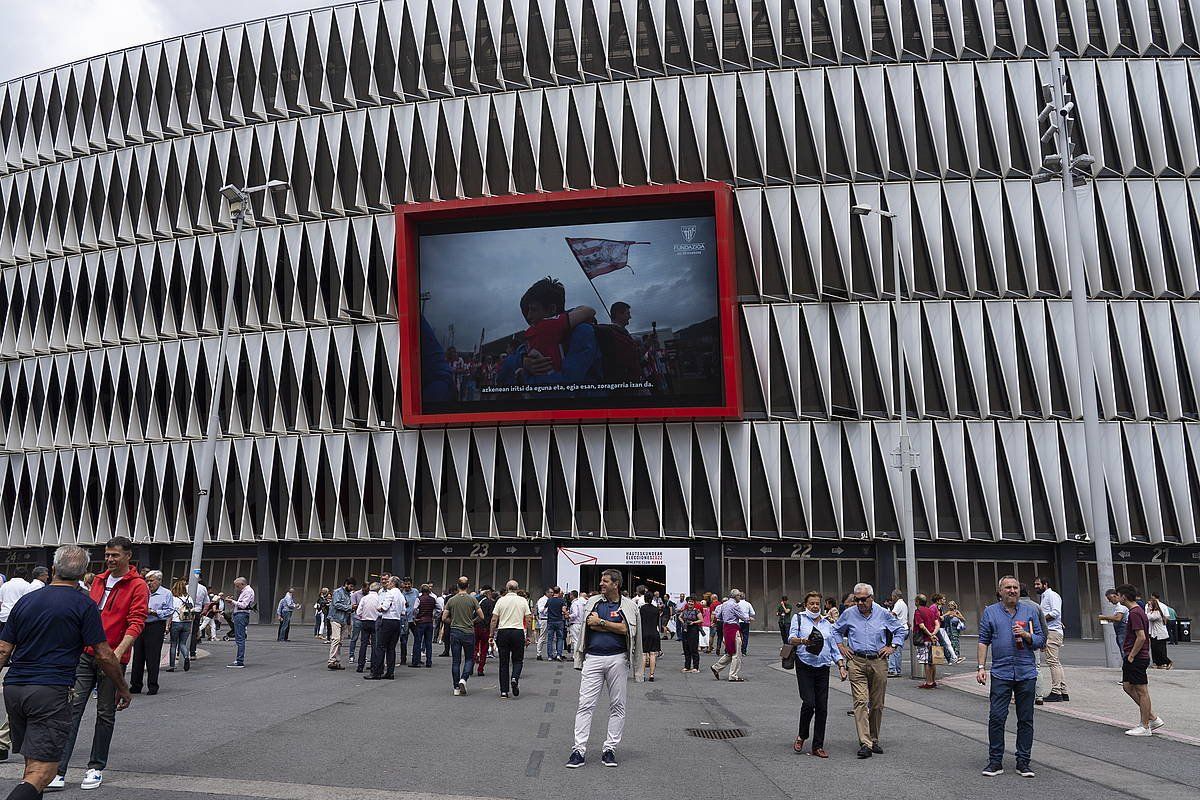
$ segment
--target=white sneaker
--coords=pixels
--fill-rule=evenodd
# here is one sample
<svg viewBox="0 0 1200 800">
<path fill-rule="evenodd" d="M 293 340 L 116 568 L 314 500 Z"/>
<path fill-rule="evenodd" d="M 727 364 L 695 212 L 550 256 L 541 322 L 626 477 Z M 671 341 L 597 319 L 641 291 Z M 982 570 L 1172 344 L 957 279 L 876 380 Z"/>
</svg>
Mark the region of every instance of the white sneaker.
<svg viewBox="0 0 1200 800">
<path fill-rule="evenodd" d="M 458 697 L 463 695 L 463 693 L 461 689 L 457 687 L 453 689 L 452 696 Z"/>
<path fill-rule="evenodd" d="M 47 789 L 65 789 L 65 775 L 58 775 L 48 784 Z"/>
<path fill-rule="evenodd" d="M 1123 732 L 1127 735 L 1134 736 L 1152 736 L 1152 729 L 1140 725 L 1136 727 Z"/>
<path fill-rule="evenodd" d="M 1151 731 L 1154 731 L 1165 726 L 1165 721 L 1161 717 L 1157 717 L 1151 721 L 1150 728 Z"/>
<path fill-rule="evenodd" d="M 95 789 L 101 786 L 103 779 L 103 774 L 101 770 L 89 769 L 86 773 L 80 785 L 80 789 Z"/>
<path fill-rule="evenodd" d="M 458 689 L 461 695 L 465 696 L 467 693 L 467 683 L 466 679 L 461 679 L 458 685 Z"/>
</svg>

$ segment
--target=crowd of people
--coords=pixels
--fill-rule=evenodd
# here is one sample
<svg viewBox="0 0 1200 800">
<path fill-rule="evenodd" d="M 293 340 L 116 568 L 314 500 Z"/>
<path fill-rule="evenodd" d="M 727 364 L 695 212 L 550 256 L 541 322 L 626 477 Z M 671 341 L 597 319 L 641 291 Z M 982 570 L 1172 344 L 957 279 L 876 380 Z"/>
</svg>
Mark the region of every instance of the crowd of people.
<svg viewBox="0 0 1200 800">
<path fill-rule="evenodd" d="M 446 592 L 386 573 L 361 585 L 349 576 L 335 590 L 322 589 L 314 603 L 314 635 L 328 645 L 327 669 L 343 670 L 351 666 L 367 680 L 395 680 L 397 667 L 432 668 L 435 642 L 449 660 L 452 696 L 466 697 L 471 676 L 482 676 L 489 658 L 497 662 L 500 700 L 520 697 L 525 650 L 533 645 L 536 660 L 570 661 L 581 674 L 574 740 L 567 768 L 585 766 L 592 718 L 603 694 L 608 694 L 608 724 L 599 762 L 614 768 L 627 714 L 628 679 L 654 681 L 666 641 L 678 640 L 683 657 L 681 673 L 699 673 L 701 653 L 718 656 L 708 667 L 714 679 L 740 683 L 756 611 L 741 590 L 673 596 L 641 586 L 625 589 L 619 570 L 603 570 L 596 592 L 548 588 L 536 599 L 512 580 L 500 591 L 459 578 Z M 162 645 L 169 643 L 167 672 L 190 670 L 198 638 L 216 636 L 223 620 L 236 645 L 232 669 L 245 668 L 248 618 L 257 607 L 255 592 L 243 577 L 234 581 L 232 593 L 210 594 L 202 582 L 193 595 L 182 578 L 165 587 L 161 571 L 138 572 L 129 539 L 116 536 L 105 545 L 105 571 L 90 575 L 87 550 L 69 545 L 56 550 L 53 570 L 17 571 L 0 585 L 0 667 L 9 667 L 4 680 L 7 720 L 0 730 L 0 759 L 11 749 L 26 757 L 24 779 L 7 797 L 22 800 L 65 785 L 67 769 L 87 703 L 96 699 L 96 720 L 82 789 L 102 785 L 118 711 L 128 706 L 134 693 L 158 694 Z M 780 666 L 795 672 L 800 709 L 793 751 L 827 759 L 825 736 L 831 673 L 849 682 L 859 759 L 883 754 L 881 735 L 888 680 L 901 674 L 901 654 L 910 638 L 925 679 L 920 688 L 937 689 L 937 665 L 965 661 L 960 636 L 968 621 L 955 602 L 939 594 L 917 594 L 912 618 L 899 591 L 877 604 L 873 586 L 859 582 L 841 601 L 810 591 L 797 603 L 782 596 L 774 609 L 781 639 Z M 1033 582 L 1037 602 L 1017 579 L 1007 575 L 997 583 L 997 601 L 983 609 L 978 621 L 977 680 L 990 686 L 987 776 L 1003 773 L 1004 729 L 1011 704 L 1017 715 L 1016 772 L 1032 778 L 1033 708 L 1042 702 L 1070 702 L 1061 655 L 1064 631 L 1061 599 L 1044 576 Z M 1099 620 L 1115 626 L 1122 652 L 1122 687 L 1138 709 L 1139 723 L 1125 734 L 1149 737 L 1166 724 L 1153 708 L 1146 675 L 1150 668 L 1171 669 L 1165 650 L 1175 612 L 1155 593 L 1144 601 L 1137 587 L 1122 585 L 1107 593 L 1112 605 Z M 302 605 L 290 588 L 277 603 L 278 641 L 288 641 L 291 617 Z"/>
</svg>

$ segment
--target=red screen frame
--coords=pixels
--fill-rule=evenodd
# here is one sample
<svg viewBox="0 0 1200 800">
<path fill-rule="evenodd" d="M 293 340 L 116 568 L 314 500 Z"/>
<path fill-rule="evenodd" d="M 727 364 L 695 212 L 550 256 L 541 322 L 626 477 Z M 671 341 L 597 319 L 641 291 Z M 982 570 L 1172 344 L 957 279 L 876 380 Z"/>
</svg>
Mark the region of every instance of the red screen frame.
<svg viewBox="0 0 1200 800">
<path fill-rule="evenodd" d="M 630 420 L 685 419 L 735 419 L 741 416 L 740 347 L 736 315 L 736 292 L 734 270 L 733 192 L 725 182 L 715 182 L 570 191 L 395 205 L 401 412 L 403 424 L 410 426 L 434 425 L 449 426 L 482 423 L 577 422 L 610 419 Z M 722 350 L 723 401 L 722 405 L 661 408 L 566 409 L 445 413 L 423 413 L 421 397 L 418 225 L 423 222 L 534 214 L 545 211 L 662 204 L 674 202 L 712 202 L 717 240 L 718 292 L 718 316 Z"/>
</svg>

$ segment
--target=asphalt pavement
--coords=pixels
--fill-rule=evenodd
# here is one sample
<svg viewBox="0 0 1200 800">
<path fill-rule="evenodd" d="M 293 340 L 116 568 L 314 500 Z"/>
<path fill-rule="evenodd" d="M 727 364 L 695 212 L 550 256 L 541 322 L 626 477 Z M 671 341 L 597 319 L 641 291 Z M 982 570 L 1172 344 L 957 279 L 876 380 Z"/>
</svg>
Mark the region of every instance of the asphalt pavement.
<svg viewBox="0 0 1200 800">
<path fill-rule="evenodd" d="M 159 696 L 137 696 L 132 707 L 119 715 L 105 787 L 85 794 L 77 787 L 87 761 L 92 724 L 86 717 L 63 797 L 199 800 L 234 797 L 291 800 L 441 800 L 506 798 L 595 800 L 640 796 L 773 799 L 829 795 L 844 797 L 875 795 L 895 800 L 989 796 L 1012 792 L 1037 792 L 1065 800 L 1105 797 L 1194 798 L 1200 794 L 1200 760 L 1195 746 L 1165 739 L 1132 739 L 1111 726 L 1056 713 L 1037 715 L 1033 780 L 1009 773 L 992 779 L 979 774 L 986 761 L 986 699 L 965 691 L 919 691 L 914 681 L 892 679 L 881 741 L 885 754 L 858 761 L 847 685 L 832 681 L 826 760 L 791 753 L 799 706 L 794 674 L 777 668 L 778 640 L 766 632 L 752 636 L 744 683 L 716 682 L 707 668 L 714 656 L 702 656 L 702 673 L 684 675 L 678 643 L 667 643 L 654 683 L 630 684 L 628 718 L 617 769 L 605 769 L 598 760 L 606 717 L 602 707 L 594 718 L 589 763 L 580 770 L 563 769 L 571 748 L 579 676 L 568 663 L 527 660 L 520 697 L 501 701 L 492 661 L 483 677 L 472 677 L 467 697 L 452 697 L 449 659 L 435 657 L 433 669 L 398 667 L 396 681 L 365 682 L 356 672 L 325 670 L 326 645 L 311 638 L 276 644 L 272 627 L 252 627 L 245 670 L 227 670 L 233 644 L 216 642 L 189 673 L 163 673 Z M 1073 652 L 1081 663 L 1097 663 L 1102 656 L 1094 643 L 1068 643 L 1063 656 L 1070 671 Z M 1200 645 L 1171 647 L 1178 670 L 1200 667 Z M 741 729 L 741 739 L 711 740 L 690 736 L 687 729 Z M 16 762 L 0 766 L 0 791 L 20 773 Z"/>
</svg>

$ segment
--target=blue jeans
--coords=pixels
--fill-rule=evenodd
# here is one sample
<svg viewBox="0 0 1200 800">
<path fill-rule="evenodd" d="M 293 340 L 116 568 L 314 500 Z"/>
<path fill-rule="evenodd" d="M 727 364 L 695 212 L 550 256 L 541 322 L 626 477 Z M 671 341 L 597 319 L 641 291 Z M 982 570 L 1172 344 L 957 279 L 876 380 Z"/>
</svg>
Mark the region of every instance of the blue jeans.
<svg viewBox="0 0 1200 800">
<path fill-rule="evenodd" d="M 750 636 L 750 622 L 741 622 L 739 625 L 742 637 L 742 655 L 747 655 L 748 640 Z"/>
<path fill-rule="evenodd" d="M 192 623 L 189 619 L 188 621 L 172 622 L 170 630 L 170 641 L 169 664 L 171 670 L 175 668 L 177 656 L 185 662 L 190 661 L 189 648 L 189 641 L 191 633 Z"/>
<path fill-rule="evenodd" d="M 361 634 L 362 621 L 355 616 L 351 622 L 351 634 L 349 642 L 349 660 L 354 662 L 354 653 Z"/>
<path fill-rule="evenodd" d="M 281 620 L 278 625 L 277 641 L 283 642 L 288 641 L 292 614 L 292 611 L 287 611 L 280 614 Z"/>
<path fill-rule="evenodd" d="M 565 621 L 550 621 L 547 627 L 547 656 L 553 659 L 562 657 L 565 643 Z"/>
<path fill-rule="evenodd" d="M 241 611 L 232 614 L 232 620 L 236 645 L 236 656 L 235 663 L 240 664 L 244 664 L 245 649 L 247 634 L 247 628 L 250 616 L 249 612 Z"/>
<path fill-rule="evenodd" d="M 892 655 L 888 657 L 887 670 L 889 674 L 901 674 L 903 671 L 903 661 L 905 653 L 905 648 L 901 647 L 893 651 Z"/>
<path fill-rule="evenodd" d="M 456 688 L 460 681 L 467 681 L 472 673 L 474 665 L 473 659 L 474 653 L 475 639 L 473 631 L 469 633 L 451 628 L 450 633 L 450 644 L 452 664 L 452 683 Z"/>
<path fill-rule="evenodd" d="M 1015 753 L 1017 764 L 1029 763 L 1034 735 L 1033 725 L 1036 678 L 1025 680 L 1011 680 L 999 679 L 992 675 L 991 680 L 989 724 L 989 763 L 1002 763 L 1005 744 L 1005 726 L 1008 714 L 1010 698 L 1014 696 L 1018 721 Z"/>
<path fill-rule="evenodd" d="M 432 667 L 432 653 L 433 623 L 417 623 L 414 639 L 411 664 L 418 667 L 423 652 L 427 667 Z"/>
</svg>

